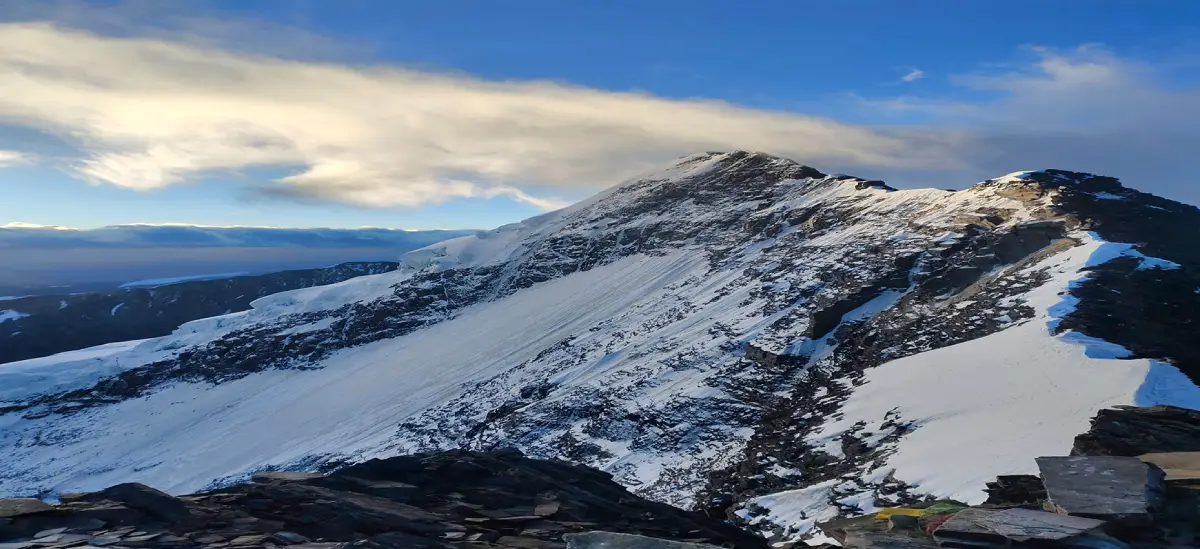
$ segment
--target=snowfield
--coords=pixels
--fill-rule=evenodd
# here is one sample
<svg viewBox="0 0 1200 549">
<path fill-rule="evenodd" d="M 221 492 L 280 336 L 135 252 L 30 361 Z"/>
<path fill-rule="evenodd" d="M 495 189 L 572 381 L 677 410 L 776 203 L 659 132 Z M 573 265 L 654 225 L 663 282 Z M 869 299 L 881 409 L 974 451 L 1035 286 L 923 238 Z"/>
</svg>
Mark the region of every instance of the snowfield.
<svg viewBox="0 0 1200 549">
<path fill-rule="evenodd" d="M 0 364 L 0 404 L 10 401 L 15 402 L 32 395 L 69 390 L 89 385 L 102 378 L 124 371 L 117 363 L 101 360 L 105 357 L 128 351 L 149 340 L 137 340 L 103 345 L 27 360 Z"/>
<path fill-rule="evenodd" d="M 866 384 L 856 390 L 843 406 L 840 419 L 827 423 L 808 443 L 828 446 L 861 421 L 866 433 L 887 431 L 882 425 L 890 412 L 916 424 L 916 430 L 900 439 L 885 467 L 863 472 L 868 481 L 892 474 L 926 494 L 976 505 L 986 500 L 985 483 L 1002 474 L 1037 474 L 1036 457 L 1069 454 L 1074 437 L 1086 431 L 1096 410 L 1118 405 L 1152 406 L 1160 403 L 1200 410 L 1200 390 L 1173 366 L 1153 359 L 1115 360 L 1131 354 L 1120 346 L 1070 331 L 1055 336 L 1051 330 L 1073 306 L 1074 299 L 1066 293 L 1073 283 L 1088 275 L 1083 270 L 1128 253 L 1129 245 L 1105 242 L 1093 234 L 1079 234 L 1080 244 L 1029 269 L 1049 268 L 1051 281 L 1024 296 L 1040 313 L 1035 318 L 982 338 L 892 361 L 866 372 Z M 830 481 L 802 489 L 759 497 L 747 503 L 770 511 L 760 518 L 804 534 L 817 522 L 838 516 L 838 509 L 826 501 L 841 481 Z M 858 506 L 863 514 L 878 510 L 870 503 Z M 1156 267 L 1162 262 L 1139 255 Z"/>
</svg>

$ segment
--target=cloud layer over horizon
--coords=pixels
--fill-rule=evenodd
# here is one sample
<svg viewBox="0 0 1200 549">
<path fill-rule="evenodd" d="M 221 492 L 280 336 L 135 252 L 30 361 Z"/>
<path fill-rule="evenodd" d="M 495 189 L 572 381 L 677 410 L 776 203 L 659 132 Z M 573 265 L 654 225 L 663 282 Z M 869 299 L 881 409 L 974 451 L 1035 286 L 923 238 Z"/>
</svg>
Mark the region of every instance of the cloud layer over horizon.
<svg viewBox="0 0 1200 549">
<path fill-rule="evenodd" d="M 289 169 L 291 174 L 259 185 L 261 194 L 373 207 L 425 205 L 460 198 L 508 197 L 549 210 L 563 204 L 556 196 L 607 186 L 683 155 L 706 150 L 752 149 L 788 157 L 824 170 L 866 174 L 912 185 L 961 185 L 1014 170 L 1053 167 L 1114 175 L 1139 188 L 1194 202 L 1200 198 L 1189 179 L 1199 166 L 1191 157 L 1200 125 L 1200 95 L 1194 87 L 1172 87 L 1161 82 L 1156 68 L 1118 57 L 1096 46 L 1061 53 L 1035 50 L 1033 63 L 1003 73 L 956 77 L 957 86 L 988 98 L 972 102 L 918 97 L 853 100 L 880 124 L 851 124 L 799 113 L 748 108 L 715 101 L 667 99 L 646 94 L 608 91 L 543 81 L 500 81 L 384 66 L 292 60 L 152 37 L 107 36 L 47 23 L 0 23 L 0 122 L 57 135 L 80 151 L 67 165 L 81 180 L 139 190 L 160 188 L 212 175 L 267 167 Z M 0 166 L 19 163 L 29 157 L 18 151 L 0 151 Z M 1175 179 L 1179 188 L 1154 187 Z"/>
</svg>

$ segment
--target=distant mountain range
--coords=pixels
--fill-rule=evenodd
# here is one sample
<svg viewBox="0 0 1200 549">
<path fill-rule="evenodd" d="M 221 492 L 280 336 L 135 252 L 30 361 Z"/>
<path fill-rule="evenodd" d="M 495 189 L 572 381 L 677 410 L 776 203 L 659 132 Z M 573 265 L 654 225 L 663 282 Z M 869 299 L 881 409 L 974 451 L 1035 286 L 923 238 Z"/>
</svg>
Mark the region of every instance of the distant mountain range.
<svg viewBox="0 0 1200 549">
<path fill-rule="evenodd" d="M 376 228 L 342 229 L 320 228 L 292 228 L 188 225 L 184 224 L 123 224 L 83 230 L 57 226 L 49 226 L 20 223 L 0 224 L 0 249 L 41 248 L 119 247 L 126 248 L 155 247 L 280 247 L 287 246 L 313 248 L 362 248 L 425 245 L 476 231 L 470 230 L 407 230 Z"/>
<path fill-rule="evenodd" d="M 232 276 L 201 280 L 178 280 L 166 279 L 139 281 L 113 291 L 64 295 L 31 296 L 0 301 L 0 364 L 99 345 L 164 336 L 188 321 L 248 310 L 256 299 L 280 292 L 341 282 L 358 276 L 384 273 L 397 269 L 397 262 L 359 262 L 342 264 L 327 268 L 285 271 L 260 275 Z"/>
<path fill-rule="evenodd" d="M 371 228 L 358 229 L 235 227 L 129 224 L 84 230 L 10 222 L 0 226 L 0 263 L 6 267 L 0 271 L 0 297 L 106 291 L 133 282 L 156 279 L 217 278 L 234 274 L 259 274 L 292 269 L 322 268 L 346 262 L 365 261 L 393 261 L 401 254 L 442 240 L 475 233 L 471 230 L 432 230 L 412 231 Z"/>
</svg>

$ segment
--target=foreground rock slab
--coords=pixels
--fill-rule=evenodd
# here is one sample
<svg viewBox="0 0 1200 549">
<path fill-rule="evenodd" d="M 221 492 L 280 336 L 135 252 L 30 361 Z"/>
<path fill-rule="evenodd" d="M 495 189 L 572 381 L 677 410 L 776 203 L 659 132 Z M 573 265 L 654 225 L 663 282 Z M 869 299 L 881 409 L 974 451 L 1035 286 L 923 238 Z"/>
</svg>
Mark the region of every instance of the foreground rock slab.
<svg viewBox="0 0 1200 549">
<path fill-rule="evenodd" d="M 980 542 L 989 542 L 1003 545 L 1010 542 L 1047 541 L 1058 541 L 1101 530 L 1105 526 L 1105 521 L 1018 508 L 1004 510 L 966 509 L 956 514 L 935 530 L 934 537 L 945 547 L 977 547 Z"/>
<path fill-rule="evenodd" d="M 1149 522 L 1152 515 L 1162 507 L 1165 497 L 1165 474 L 1158 467 L 1130 457 L 1098 456 L 1071 456 L 1067 457 L 1041 457 L 1036 460 L 1047 492 L 1046 508 L 1058 513 L 1114 521 L 1132 521 Z"/>
<path fill-rule="evenodd" d="M 693 543 L 659 539 L 636 535 L 599 531 L 564 535 L 568 549 L 717 549 L 711 545 Z"/>
</svg>

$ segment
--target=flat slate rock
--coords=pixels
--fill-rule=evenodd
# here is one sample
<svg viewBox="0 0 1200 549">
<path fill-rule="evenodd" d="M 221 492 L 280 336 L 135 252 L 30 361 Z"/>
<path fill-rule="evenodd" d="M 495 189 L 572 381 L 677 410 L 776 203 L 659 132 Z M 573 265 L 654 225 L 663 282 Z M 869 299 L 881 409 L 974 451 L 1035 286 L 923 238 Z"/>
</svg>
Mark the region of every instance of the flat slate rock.
<svg viewBox="0 0 1200 549">
<path fill-rule="evenodd" d="M 850 549 L 921 549 L 940 547 L 932 538 L 922 537 L 883 532 L 856 532 L 848 532 L 841 546 Z"/>
<path fill-rule="evenodd" d="M 1167 481 L 1200 481 L 1200 452 L 1171 452 L 1169 453 L 1150 453 L 1139 456 L 1142 461 L 1156 465 L 1164 471 Z"/>
<path fill-rule="evenodd" d="M 1063 540 L 1101 529 L 1105 525 L 1104 521 L 1019 508 L 997 510 L 970 508 L 959 512 L 937 528 L 933 535 L 943 546 L 962 547 L 971 547 L 989 543 L 1006 544 L 1010 542 L 1024 543 L 1032 540 L 1042 542 Z"/>
<path fill-rule="evenodd" d="M 1055 514 L 1041 511 L 1018 508 L 1014 508 L 995 513 L 984 523 L 995 532 L 1012 540 L 1022 542 L 1030 540 L 1060 540 L 1079 535 L 1102 528 L 1106 522 L 1100 520 Z"/>
<path fill-rule="evenodd" d="M 567 549 L 720 549 L 715 546 L 711 545 L 669 540 L 629 534 L 600 531 L 569 534 L 562 537 L 567 543 Z"/>
<path fill-rule="evenodd" d="M 1163 506 L 1165 490 L 1165 474 L 1158 467 L 1133 457 L 1097 456 L 1071 456 L 1067 457 L 1041 457 L 1036 460 L 1047 491 L 1046 509 L 1057 513 L 1108 520 L 1149 519 L 1151 514 Z"/>
</svg>

